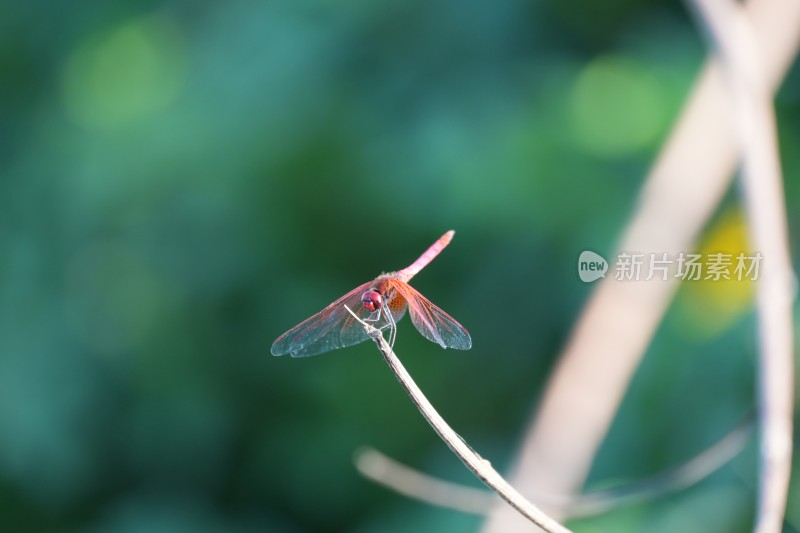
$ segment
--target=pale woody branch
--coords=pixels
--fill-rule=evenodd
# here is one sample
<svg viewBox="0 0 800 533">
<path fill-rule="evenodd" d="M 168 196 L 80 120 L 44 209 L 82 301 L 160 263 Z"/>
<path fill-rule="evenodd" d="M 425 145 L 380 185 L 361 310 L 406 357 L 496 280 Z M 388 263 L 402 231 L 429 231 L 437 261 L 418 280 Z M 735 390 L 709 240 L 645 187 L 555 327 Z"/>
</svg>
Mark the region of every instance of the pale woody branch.
<svg viewBox="0 0 800 533">
<path fill-rule="evenodd" d="M 484 483 L 521 514 L 547 532 L 556 533 L 569 533 L 568 529 L 551 518 L 523 496 L 514 488 L 492 467 L 490 462 L 480 456 L 449 426 L 423 394 L 381 334 L 379 330 L 364 322 L 348 308 L 346 309 L 364 326 L 365 330 L 374 340 L 385 360 L 417 408 L 436 432 L 467 467 Z"/>
</svg>

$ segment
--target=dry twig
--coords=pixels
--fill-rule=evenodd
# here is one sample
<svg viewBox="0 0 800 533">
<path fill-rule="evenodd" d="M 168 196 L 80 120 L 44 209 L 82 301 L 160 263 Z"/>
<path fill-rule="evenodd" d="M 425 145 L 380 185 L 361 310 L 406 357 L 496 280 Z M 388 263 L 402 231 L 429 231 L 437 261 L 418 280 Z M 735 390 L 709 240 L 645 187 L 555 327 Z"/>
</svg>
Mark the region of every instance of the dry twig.
<svg viewBox="0 0 800 533">
<path fill-rule="evenodd" d="M 556 497 L 552 494 L 537 495 L 537 500 L 559 508 L 564 507 L 570 502 L 565 514 L 571 518 L 597 515 L 618 507 L 655 499 L 668 493 L 680 490 L 699 482 L 728 462 L 742 450 L 752 433 L 753 415 L 749 417 L 713 445 L 687 461 L 645 479 L 609 489 L 585 493 L 574 498 Z M 440 479 L 409 467 L 387 456 L 376 449 L 367 447 L 357 451 L 355 458 L 356 466 L 361 474 L 373 481 L 399 493 L 426 503 L 471 514 L 486 514 L 497 501 L 497 496 L 490 492 Z"/>
<path fill-rule="evenodd" d="M 467 467 L 484 483 L 521 514 L 544 530 L 553 533 L 569 533 L 569 529 L 555 521 L 522 495 L 513 487 L 492 467 L 490 462 L 480 456 L 449 426 L 423 394 L 384 338 L 379 330 L 364 322 L 348 308 L 346 309 L 364 326 L 365 330 L 373 339 L 388 365 L 408 394 L 414 404 L 439 436 Z"/>
<path fill-rule="evenodd" d="M 770 91 L 766 83 L 758 46 L 750 21 L 737 2 L 730 0 L 693 0 L 692 2 L 720 58 L 730 89 L 742 157 L 742 176 L 744 199 L 752 243 L 765 259 L 757 283 L 758 328 L 760 335 L 759 416 L 761 431 L 761 461 L 759 491 L 755 531 L 763 533 L 779 532 L 782 528 L 791 471 L 793 405 L 792 302 L 795 290 L 790 260 L 787 225 L 777 140 L 776 124 Z"/>
<path fill-rule="evenodd" d="M 547 490 L 562 494 L 574 494 L 580 491 L 597 449 L 604 438 L 632 375 L 673 296 L 677 284 L 666 282 L 638 282 L 634 291 L 609 276 L 601 282 L 582 313 L 543 396 L 533 424 L 529 428 L 514 468 L 512 481 L 524 494 L 537 494 Z M 619 248 L 625 250 L 656 250 L 669 253 L 689 250 L 730 183 L 737 158 L 736 139 L 725 104 L 726 90 L 717 65 L 708 61 L 677 123 L 644 185 L 639 208 L 625 230 Z M 800 2 L 793 0 L 750 0 L 745 7 L 760 46 L 765 85 L 773 93 L 796 54 L 800 38 Z M 486 533 L 507 533 L 525 526 L 506 508 L 498 505 L 483 528 Z"/>
</svg>

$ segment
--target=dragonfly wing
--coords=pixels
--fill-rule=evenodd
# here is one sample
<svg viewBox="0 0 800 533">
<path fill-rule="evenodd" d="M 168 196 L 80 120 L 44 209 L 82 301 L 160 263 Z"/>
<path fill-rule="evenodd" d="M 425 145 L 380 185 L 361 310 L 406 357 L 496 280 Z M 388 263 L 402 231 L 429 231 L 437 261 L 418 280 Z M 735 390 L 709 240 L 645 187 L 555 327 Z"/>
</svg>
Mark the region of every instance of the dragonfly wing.
<svg viewBox="0 0 800 533">
<path fill-rule="evenodd" d="M 299 357 L 315 355 L 363 342 L 369 338 L 363 327 L 352 316 L 345 308 L 345 304 L 362 319 L 369 317 L 370 312 L 361 305 L 361 295 L 370 288 L 373 282 L 368 282 L 356 288 L 337 300 L 321 311 L 292 328 L 278 338 L 272 345 L 271 352 L 275 356 L 289 354 L 294 357 Z"/>
<path fill-rule="evenodd" d="M 471 337 L 465 328 L 449 315 L 439 308 L 408 284 L 396 279 L 393 283 L 395 288 L 404 298 L 407 302 L 412 322 L 418 331 L 427 339 L 438 344 L 444 348 L 451 348 L 465 350 L 472 348 Z"/>
</svg>

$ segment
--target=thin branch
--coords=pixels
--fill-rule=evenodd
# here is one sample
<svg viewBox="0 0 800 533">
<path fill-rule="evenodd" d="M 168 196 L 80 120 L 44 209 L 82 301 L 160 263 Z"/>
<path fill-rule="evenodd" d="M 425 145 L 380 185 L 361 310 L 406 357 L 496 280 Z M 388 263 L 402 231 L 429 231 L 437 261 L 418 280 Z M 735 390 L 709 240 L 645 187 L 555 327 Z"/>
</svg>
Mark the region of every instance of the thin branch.
<svg viewBox="0 0 800 533">
<path fill-rule="evenodd" d="M 791 469 L 793 404 L 792 302 L 796 289 L 791 267 L 785 206 L 777 141 L 776 123 L 769 90 L 759 55 L 759 48 L 749 20 L 738 4 L 732 0 L 693 0 L 692 2 L 718 53 L 731 90 L 742 157 L 742 179 L 745 204 L 751 237 L 755 249 L 763 254 L 764 261 L 757 287 L 757 303 L 760 339 L 759 409 L 762 438 L 759 492 L 755 531 L 764 533 L 782 531 Z"/>
<path fill-rule="evenodd" d="M 701 481 L 731 460 L 742 450 L 752 433 L 754 424 L 752 415 L 747 418 L 716 443 L 685 463 L 667 469 L 643 481 L 606 491 L 589 493 L 579 496 L 575 502 L 575 506 L 568 511 L 570 516 L 588 516 L 604 512 L 613 507 L 628 505 L 654 499 L 668 493 L 684 489 Z"/>
<path fill-rule="evenodd" d="M 366 332 L 372 337 L 385 360 L 417 408 L 439 436 L 467 467 L 484 483 L 521 514 L 546 531 L 554 533 L 569 533 L 569 529 L 555 521 L 523 496 L 514 488 L 492 467 L 490 462 L 479 455 L 449 426 L 423 394 L 381 334 L 379 330 L 364 322 L 348 308 L 347 309 L 364 327 Z"/>
<path fill-rule="evenodd" d="M 642 480 L 609 489 L 586 493 L 573 498 L 541 494 L 537 499 L 557 507 L 567 507 L 566 515 L 572 518 L 597 515 L 619 507 L 651 500 L 696 484 L 710 475 L 732 459 L 743 449 L 752 433 L 753 417 L 750 416 L 717 442 L 689 460 Z M 357 451 L 355 458 L 356 467 L 366 478 L 408 497 L 430 504 L 471 514 L 486 514 L 497 501 L 496 495 L 487 491 L 440 479 L 407 466 L 370 447 L 366 447 Z"/>
<path fill-rule="evenodd" d="M 476 488 L 444 480 L 422 472 L 393 459 L 373 447 L 364 447 L 356 451 L 354 459 L 356 467 L 363 476 L 376 483 L 405 496 L 428 504 L 469 514 L 484 514 L 499 501 L 497 495 L 484 489 Z"/>
</svg>

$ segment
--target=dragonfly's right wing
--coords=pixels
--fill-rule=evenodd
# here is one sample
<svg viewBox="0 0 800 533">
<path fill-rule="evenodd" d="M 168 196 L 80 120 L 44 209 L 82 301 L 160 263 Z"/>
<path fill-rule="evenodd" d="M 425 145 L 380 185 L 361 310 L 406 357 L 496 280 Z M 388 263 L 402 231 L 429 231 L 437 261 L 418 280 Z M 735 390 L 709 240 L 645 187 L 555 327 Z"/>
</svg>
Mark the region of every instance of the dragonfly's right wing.
<svg viewBox="0 0 800 533">
<path fill-rule="evenodd" d="M 294 357 L 299 357 L 315 355 L 363 342 L 369 338 L 362 325 L 357 322 L 345 308 L 345 304 L 362 319 L 369 318 L 370 312 L 361 305 L 361 295 L 370 288 L 372 282 L 368 282 L 356 288 L 337 300 L 321 311 L 292 328 L 278 338 L 272 345 L 271 353 L 276 356 L 288 354 Z"/>
</svg>

